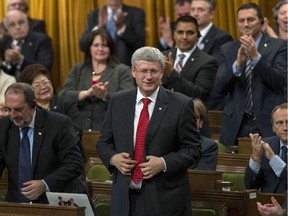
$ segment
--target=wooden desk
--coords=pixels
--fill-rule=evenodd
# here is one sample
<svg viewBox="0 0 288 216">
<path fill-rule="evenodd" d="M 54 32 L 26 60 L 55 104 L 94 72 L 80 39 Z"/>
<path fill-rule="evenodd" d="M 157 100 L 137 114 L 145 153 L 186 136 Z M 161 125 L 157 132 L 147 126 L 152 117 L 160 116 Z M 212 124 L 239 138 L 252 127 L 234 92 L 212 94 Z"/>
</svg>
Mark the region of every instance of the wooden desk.
<svg viewBox="0 0 288 216">
<path fill-rule="evenodd" d="M 251 139 L 247 137 L 239 137 L 238 139 L 237 137 L 238 143 L 238 153 L 241 154 L 246 154 L 250 155 L 252 154 L 252 150 Z"/>
<path fill-rule="evenodd" d="M 50 215 L 57 216 L 61 216 L 65 215 L 74 216 L 85 216 L 85 207 L 75 207 L 63 206 L 59 206 L 44 204 L 31 204 L 31 205 L 27 203 L 16 203 L 0 202 L 0 216 L 5 216 L 9 215 L 18 216 L 52 216 Z"/>
<path fill-rule="evenodd" d="M 236 154 L 228 153 L 218 153 L 218 156 L 217 165 L 233 166 L 240 167 L 244 167 L 246 168 L 249 162 L 250 155 L 246 154 L 242 154 L 234 153 Z"/>
<path fill-rule="evenodd" d="M 98 157 L 98 155 L 96 151 L 96 144 L 100 136 L 100 132 L 98 131 L 83 131 L 82 138 L 82 144 L 84 148 L 87 160 L 88 159 L 91 157 Z"/>
<path fill-rule="evenodd" d="M 210 127 L 211 134 L 211 138 L 214 139 L 219 139 L 220 129 L 221 129 L 222 119 L 223 111 L 215 110 L 208 110 L 208 119 Z"/>
</svg>

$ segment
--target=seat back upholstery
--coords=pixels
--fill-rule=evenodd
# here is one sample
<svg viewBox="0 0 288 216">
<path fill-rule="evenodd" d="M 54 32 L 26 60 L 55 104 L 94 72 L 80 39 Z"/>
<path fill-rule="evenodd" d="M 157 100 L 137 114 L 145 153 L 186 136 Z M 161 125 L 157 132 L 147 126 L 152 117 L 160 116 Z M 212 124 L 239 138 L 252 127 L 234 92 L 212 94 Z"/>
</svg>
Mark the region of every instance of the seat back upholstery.
<svg viewBox="0 0 288 216">
<path fill-rule="evenodd" d="M 103 164 L 95 164 L 88 170 L 87 177 L 86 175 L 87 180 L 93 181 L 104 182 L 108 180 L 111 180 L 111 175 L 107 169 Z"/>
</svg>

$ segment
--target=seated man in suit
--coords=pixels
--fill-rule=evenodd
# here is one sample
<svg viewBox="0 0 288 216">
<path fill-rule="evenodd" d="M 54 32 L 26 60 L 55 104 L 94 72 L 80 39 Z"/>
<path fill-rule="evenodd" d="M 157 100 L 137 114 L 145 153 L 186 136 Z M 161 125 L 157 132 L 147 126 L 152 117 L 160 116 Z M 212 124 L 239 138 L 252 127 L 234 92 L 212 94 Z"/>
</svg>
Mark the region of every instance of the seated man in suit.
<svg viewBox="0 0 288 216">
<path fill-rule="evenodd" d="M 162 17 L 159 18 L 159 26 L 161 34 L 161 37 L 159 42 L 157 46 L 158 49 L 162 51 L 167 50 L 168 50 L 174 47 L 175 43 L 173 39 L 173 31 L 175 24 L 175 22 L 171 22 L 169 17 L 168 16 L 164 18 Z M 175 2 L 174 7 L 177 18 L 181 16 L 190 15 L 190 8 L 191 0 L 175 0 Z"/>
<path fill-rule="evenodd" d="M 201 147 L 202 155 L 200 159 L 197 164 L 193 164 L 189 169 L 204 170 L 209 170 L 214 171 L 216 170 L 218 155 L 218 147 L 217 143 L 213 140 L 203 136 L 201 136 Z M 195 118 L 196 116 L 196 122 L 198 130 L 201 128 L 204 122 L 207 117 L 207 109 L 203 102 L 196 98 L 194 99 L 193 99 Z"/>
<path fill-rule="evenodd" d="M 220 51 L 220 47 L 224 44 L 228 42 L 233 40 L 232 36 L 218 28 L 212 23 L 214 16 L 215 12 L 216 4 L 215 0 L 192 0 L 191 5 L 191 13 L 190 15 L 196 18 L 198 23 L 201 36 L 199 38 L 197 42 L 199 49 L 213 56 L 217 59 Z"/>
<path fill-rule="evenodd" d="M 252 154 L 249 163 L 246 170 L 244 182 L 247 189 L 258 189 L 262 192 L 267 193 L 285 193 L 287 189 L 287 152 L 288 130 L 288 103 L 283 103 L 273 109 L 271 116 L 272 127 L 274 132 L 277 135 L 272 137 L 262 139 L 259 134 L 250 134 L 251 141 L 252 147 Z"/>
<path fill-rule="evenodd" d="M 107 0 L 107 4 L 98 9 L 96 9 L 89 13 L 87 18 L 88 22 L 85 31 L 82 35 L 80 42 L 80 49 L 85 52 L 86 48 L 91 49 L 87 45 L 90 32 L 97 29 L 101 27 L 106 27 L 109 32 L 114 40 L 118 56 L 119 56 L 120 62 L 127 65 L 131 65 L 131 57 L 134 51 L 139 48 L 145 46 L 145 14 L 143 10 L 135 7 L 128 6 L 122 3 L 122 0 Z"/>
<path fill-rule="evenodd" d="M 191 16 L 181 16 L 176 21 L 175 28 L 173 36 L 176 43 L 176 47 L 163 53 L 167 56 L 167 65 L 165 69 L 165 73 L 162 79 L 162 83 L 164 87 L 174 91 L 182 93 L 192 98 L 199 98 L 206 104 L 211 88 L 212 88 L 217 71 L 217 62 L 215 58 L 200 50 L 197 46 L 197 41 L 200 36 L 197 20 Z M 208 137 L 210 137 L 209 125 L 206 122 L 201 130 L 201 135 Z"/>
<path fill-rule="evenodd" d="M 215 100 L 217 105 L 222 102 L 221 98 L 225 99 L 222 122 L 222 126 L 220 132 L 220 143 L 228 146 L 237 145 L 237 137 L 248 137 L 250 133 L 260 133 L 264 137 L 273 136 L 269 115 L 275 106 L 287 101 L 287 42 L 283 40 L 269 37 L 261 32 L 261 28 L 264 22 L 261 9 L 256 3 L 247 3 L 240 6 L 237 11 L 237 23 L 241 35 L 238 41 L 226 43 L 221 48 L 218 71 L 210 97 L 210 101 Z"/>
<path fill-rule="evenodd" d="M 16 10 L 14 9 L 19 10 L 26 14 L 28 13 L 29 7 L 28 0 L 7 0 L 7 11 Z M 45 26 L 45 22 L 42 20 L 35 19 L 28 17 L 29 27 L 30 25 L 30 31 L 40 32 L 42 33 L 46 33 Z M 4 39 L 4 37 L 8 36 L 6 29 L 5 30 L 4 26 L 2 21 L 0 24 L 0 39 Z"/>
<path fill-rule="evenodd" d="M 84 168 L 82 155 L 78 144 L 79 138 L 73 127 L 73 124 L 70 118 L 61 114 L 43 109 L 36 106 L 34 92 L 30 85 L 23 83 L 15 83 L 9 86 L 5 94 L 5 104 L 9 112 L 9 116 L 0 118 L 0 126 L 1 130 L 0 137 L 0 176 L 6 167 L 8 171 L 8 190 L 6 194 L 6 200 L 10 202 L 25 202 L 48 203 L 45 191 L 56 192 L 79 193 L 84 193 L 85 189 L 84 185 L 80 178 Z"/>
<path fill-rule="evenodd" d="M 29 25 L 27 16 L 22 12 L 18 10 L 12 10 L 7 13 L 4 19 L 4 24 L 10 36 L 3 41 L 3 45 L 5 52 L 5 62 L 2 63 L 3 69 L 7 74 L 14 75 L 18 80 L 19 74 L 24 68 L 26 66 L 30 64 L 37 63 L 41 64 L 45 67 L 50 71 L 52 66 L 53 60 L 53 49 L 51 40 L 46 34 L 33 32 L 29 32 Z"/>
</svg>

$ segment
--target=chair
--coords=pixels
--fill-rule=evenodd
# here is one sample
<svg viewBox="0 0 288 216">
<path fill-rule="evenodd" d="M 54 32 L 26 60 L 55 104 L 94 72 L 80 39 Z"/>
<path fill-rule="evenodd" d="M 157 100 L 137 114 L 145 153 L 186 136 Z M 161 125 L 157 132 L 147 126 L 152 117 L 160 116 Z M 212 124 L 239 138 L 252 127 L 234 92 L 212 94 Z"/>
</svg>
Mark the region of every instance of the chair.
<svg viewBox="0 0 288 216">
<path fill-rule="evenodd" d="M 245 173 L 241 172 L 224 172 L 222 175 L 222 180 L 224 181 L 228 181 L 234 183 L 234 185 L 230 187 L 230 190 L 233 191 L 241 191 L 246 190 L 244 182 L 244 179 Z"/>
<path fill-rule="evenodd" d="M 89 170 L 86 176 L 86 179 L 92 181 L 103 182 L 111 180 L 111 175 L 107 169 L 103 164 L 94 164 Z"/>
<path fill-rule="evenodd" d="M 212 209 L 204 209 L 192 208 L 192 215 L 199 216 L 218 216 L 216 213 L 216 211 Z"/>
<path fill-rule="evenodd" d="M 223 111 L 215 110 L 208 110 L 208 117 L 210 128 L 211 134 L 211 138 L 214 139 L 219 139 L 219 137 L 222 121 Z"/>
<path fill-rule="evenodd" d="M 225 153 L 229 150 L 228 149 L 226 146 L 219 142 L 219 140 L 213 140 L 217 143 L 218 147 L 218 153 Z"/>
<path fill-rule="evenodd" d="M 96 195 L 94 195 L 92 199 L 93 202 L 95 207 L 95 215 L 100 216 L 110 216 L 111 202 L 111 197 L 110 195 L 98 194 Z"/>
<path fill-rule="evenodd" d="M 222 202 L 214 201 L 216 202 L 202 201 L 198 201 L 192 200 L 192 215 L 199 216 L 228 216 L 227 208 L 226 203 Z"/>
</svg>

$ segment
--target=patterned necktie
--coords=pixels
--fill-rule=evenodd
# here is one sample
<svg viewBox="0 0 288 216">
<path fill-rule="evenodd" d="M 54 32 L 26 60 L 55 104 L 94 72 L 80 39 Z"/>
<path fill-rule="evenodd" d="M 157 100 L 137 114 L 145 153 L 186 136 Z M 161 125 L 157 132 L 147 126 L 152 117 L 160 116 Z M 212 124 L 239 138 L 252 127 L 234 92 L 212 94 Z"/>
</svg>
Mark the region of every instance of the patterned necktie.
<svg viewBox="0 0 288 216">
<path fill-rule="evenodd" d="M 251 85 L 252 81 L 252 65 L 248 63 L 246 66 L 245 73 L 245 85 L 246 101 L 246 111 L 247 113 L 251 113 L 253 108 L 253 104 L 252 91 Z"/>
<path fill-rule="evenodd" d="M 143 175 L 139 166 L 138 165 L 142 163 L 143 162 L 143 158 L 144 144 L 147 131 L 148 123 L 149 123 L 149 119 L 148 104 L 151 102 L 149 98 L 144 98 L 142 99 L 143 105 L 143 107 L 140 115 L 136 133 L 136 139 L 134 153 L 134 160 L 138 161 L 137 162 L 137 164 L 135 167 L 134 171 L 132 175 L 132 179 L 136 184 L 142 179 Z"/>
<path fill-rule="evenodd" d="M 180 54 L 178 55 L 179 59 L 175 67 L 175 68 L 178 73 L 181 73 L 183 66 L 183 59 L 185 58 L 185 54 Z"/>
<path fill-rule="evenodd" d="M 287 162 L 287 149 L 286 145 L 283 145 L 281 148 L 281 158 L 286 164 Z"/>
<path fill-rule="evenodd" d="M 114 11 L 113 9 L 111 15 L 109 18 L 107 24 L 107 29 L 113 39 L 114 41 L 116 37 L 116 27 L 114 18 L 116 13 L 115 9 Z"/>
<path fill-rule="evenodd" d="M 19 194 L 18 201 L 21 202 L 27 202 L 31 201 L 21 194 L 21 188 L 25 187 L 22 184 L 32 179 L 32 173 L 30 151 L 30 144 L 29 139 L 27 134 L 29 129 L 29 127 L 26 127 L 21 129 L 23 136 L 20 142 L 19 156 L 18 169 L 18 188 Z"/>
</svg>

